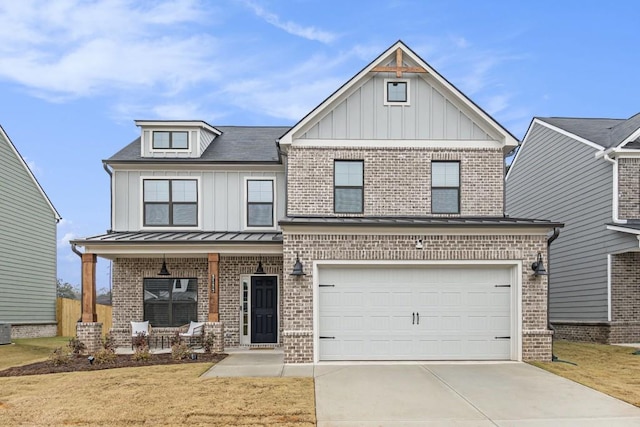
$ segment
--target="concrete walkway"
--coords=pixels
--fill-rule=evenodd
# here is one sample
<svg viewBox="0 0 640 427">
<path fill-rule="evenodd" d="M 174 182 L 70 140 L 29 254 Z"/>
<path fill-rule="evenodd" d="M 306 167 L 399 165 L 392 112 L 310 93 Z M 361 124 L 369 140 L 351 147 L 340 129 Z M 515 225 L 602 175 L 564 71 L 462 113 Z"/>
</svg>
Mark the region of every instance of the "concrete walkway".
<svg viewBox="0 0 640 427">
<path fill-rule="evenodd" d="M 391 426 L 524 426 L 528 427 L 549 426 L 608 426 L 615 427 L 640 426 L 640 409 L 589 388 L 523 363 L 424 363 L 284 365 L 282 349 L 274 350 L 230 350 L 227 358 L 210 369 L 202 377 L 285 377 L 298 376 L 315 377 L 316 413 L 318 427 Z"/>
<path fill-rule="evenodd" d="M 228 355 L 225 359 L 215 365 L 202 376 L 205 377 L 313 377 L 313 364 L 284 364 L 284 354 L 282 349 L 269 350 L 255 349 L 226 349 L 225 351 Z"/>
</svg>

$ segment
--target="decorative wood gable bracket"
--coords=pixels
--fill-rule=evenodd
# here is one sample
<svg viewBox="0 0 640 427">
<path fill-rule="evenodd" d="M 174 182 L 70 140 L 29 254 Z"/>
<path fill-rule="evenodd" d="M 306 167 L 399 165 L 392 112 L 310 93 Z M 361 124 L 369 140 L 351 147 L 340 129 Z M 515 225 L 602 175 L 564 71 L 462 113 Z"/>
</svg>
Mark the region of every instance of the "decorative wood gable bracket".
<svg viewBox="0 0 640 427">
<path fill-rule="evenodd" d="M 414 67 L 403 66 L 403 52 L 401 48 L 397 48 L 396 53 L 396 66 L 377 66 L 371 69 L 372 72 L 396 72 L 396 77 L 401 78 L 403 75 L 403 73 L 427 73 L 427 70 L 422 67 L 418 66 Z"/>
</svg>

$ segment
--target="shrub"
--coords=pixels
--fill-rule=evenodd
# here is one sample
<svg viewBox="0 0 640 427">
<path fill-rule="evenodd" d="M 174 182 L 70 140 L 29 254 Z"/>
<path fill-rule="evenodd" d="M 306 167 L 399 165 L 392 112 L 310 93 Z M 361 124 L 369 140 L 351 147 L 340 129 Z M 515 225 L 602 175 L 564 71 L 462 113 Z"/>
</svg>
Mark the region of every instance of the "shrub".
<svg viewBox="0 0 640 427">
<path fill-rule="evenodd" d="M 137 335 L 132 338 L 132 341 L 134 349 L 140 349 L 146 347 L 148 350 L 148 338 L 144 332 L 139 332 Z"/>
<path fill-rule="evenodd" d="M 116 355 L 113 351 L 112 351 L 108 349 L 104 348 L 99 350 L 94 354 L 94 362 L 98 364 L 103 364 L 110 363 L 114 362 L 117 356 Z"/>
<path fill-rule="evenodd" d="M 177 331 L 176 331 L 174 335 L 170 338 L 170 344 L 172 348 L 176 345 L 182 344 L 183 340 L 181 336 L 178 334 L 181 332 Z"/>
<path fill-rule="evenodd" d="M 134 354 L 132 355 L 132 359 L 137 361 L 141 361 L 148 360 L 151 358 L 151 354 L 149 350 L 149 348 L 146 344 L 142 346 L 137 346 L 136 345 Z"/>
<path fill-rule="evenodd" d="M 192 352 L 191 351 L 188 346 L 184 343 L 178 343 L 180 344 L 176 344 L 171 347 L 172 351 L 172 358 L 175 360 L 181 360 L 189 358 Z"/>
<path fill-rule="evenodd" d="M 48 358 L 49 362 L 55 366 L 63 365 L 70 363 L 71 359 L 71 354 L 63 349 L 62 347 L 56 347 L 50 354 Z"/>
<path fill-rule="evenodd" d="M 213 347 L 215 340 L 215 335 L 211 332 L 210 332 L 203 336 L 203 348 L 206 353 L 211 353 L 213 349 Z"/>
<path fill-rule="evenodd" d="M 115 337 L 113 337 L 111 333 L 107 333 L 103 339 L 102 342 L 104 351 L 105 350 L 107 350 L 113 353 L 115 353 L 116 346 L 116 342 Z"/>
<path fill-rule="evenodd" d="M 86 347 L 84 343 L 80 341 L 77 337 L 74 337 L 69 340 L 68 345 L 69 348 L 73 355 L 78 356 L 82 354 L 83 354 L 86 349 Z"/>
</svg>

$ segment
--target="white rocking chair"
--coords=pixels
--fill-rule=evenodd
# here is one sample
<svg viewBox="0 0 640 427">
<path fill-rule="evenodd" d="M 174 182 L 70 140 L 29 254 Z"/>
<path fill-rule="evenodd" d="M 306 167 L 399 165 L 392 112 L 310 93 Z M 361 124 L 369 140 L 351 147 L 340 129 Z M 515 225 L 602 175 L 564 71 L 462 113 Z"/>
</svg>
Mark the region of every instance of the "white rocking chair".
<svg viewBox="0 0 640 427">
<path fill-rule="evenodd" d="M 202 344 L 203 333 L 204 329 L 204 322 L 197 322 L 191 321 L 188 328 L 187 332 L 179 333 L 179 336 L 187 339 L 189 345 L 192 345 L 192 341 L 198 341 Z"/>
</svg>

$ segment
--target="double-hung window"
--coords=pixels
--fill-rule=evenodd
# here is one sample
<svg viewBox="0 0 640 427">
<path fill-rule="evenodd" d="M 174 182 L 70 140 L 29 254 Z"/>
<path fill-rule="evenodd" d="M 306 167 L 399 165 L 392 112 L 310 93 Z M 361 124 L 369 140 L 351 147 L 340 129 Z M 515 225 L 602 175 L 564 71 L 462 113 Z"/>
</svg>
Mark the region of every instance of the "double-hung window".
<svg viewBox="0 0 640 427">
<path fill-rule="evenodd" d="M 435 161 L 431 163 L 432 174 L 431 179 L 432 183 L 431 196 L 432 204 L 431 209 L 432 213 L 449 214 L 456 214 L 460 213 L 460 163 L 457 161 Z"/>
<path fill-rule="evenodd" d="M 158 149 L 162 150 L 167 149 L 188 149 L 188 131 L 154 131 L 152 139 L 153 139 L 152 145 L 154 149 Z"/>
<path fill-rule="evenodd" d="M 246 182 L 247 205 L 246 214 L 246 221 L 247 227 L 274 227 L 274 179 L 248 179 Z"/>
<path fill-rule="evenodd" d="M 349 160 L 335 160 L 334 165 L 334 213 L 363 213 L 364 197 L 364 189 L 363 185 L 364 177 L 364 162 L 360 160 L 353 161 Z"/>
<path fill-rule="evenodd" d="M 193 278 L 178 278 L 174 279 L 158 278 L 146 278 L 143 280 L 144 294 L 144 320 L 149 321 L 152 326 L 163 327 L 181 326 L 187 324 L 191 321 L 197 321 L 197 279 Z"/>
<path fill-rule="evenodd" d="M 197 180 L 181 179 L 146 179 L 143 181 L 144 205 L 144 226 L 198 226 L 198 201 Z"/>
</svg>

